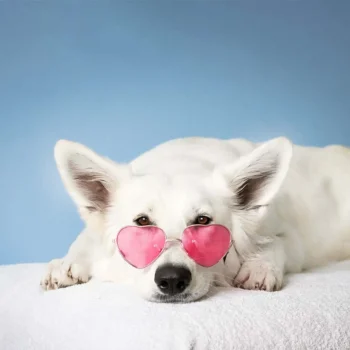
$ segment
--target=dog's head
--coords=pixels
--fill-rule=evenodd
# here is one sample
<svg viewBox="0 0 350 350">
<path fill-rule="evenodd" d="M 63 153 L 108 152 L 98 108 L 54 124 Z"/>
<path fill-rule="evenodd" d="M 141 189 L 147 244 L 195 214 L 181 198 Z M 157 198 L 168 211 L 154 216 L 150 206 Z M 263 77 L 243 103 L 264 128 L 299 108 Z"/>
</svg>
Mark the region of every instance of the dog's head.
<svg viewBox="0 0 350 350">
<path fill-rule="evenodd" d="M 77 205 L 82 217 L 89 227 L 90 222 L 100 222 L 96 235 L 100 235 L 106 250 L 105 256 L 109 255 L 115 270 L 111 270 L 109 274 L 123 275 L 140 294 L 147 299 L 155 301 L 193 301 L 207 294 L 213 285 L 227 285 L 238 271 L 240 264 L 236 249 L 247 252 L 254 239 L 253 234 L 268 205 L 278 191 L 287 172 L 292 152 L 291 143 L 282 137 L 263 144 L 249 154 L 232 162 L 206 171 L 199 168 L 172 174 L 159 171 L 135 172 L 131 164 L 118 164 L 97 154 L 83 145 L 68 141 L 58 141 L 55 150 L 55 157 L 61 176 L 69 194 Z M 217 224 L 227 227 L 231 231 L 234 242 L 226 259 L 222 259 L 212 267 L 203 267 L 190 258 L 178 241 L 171 242 L 157 259 L 147 267 L 140 269 L 133 267 L 124 260 L 116 246 L 115 239 L 118 232 L 126 226 L 157 226 L 166 233 L 167 238 L 180 239 L 187 226 Z"/>
</svg>

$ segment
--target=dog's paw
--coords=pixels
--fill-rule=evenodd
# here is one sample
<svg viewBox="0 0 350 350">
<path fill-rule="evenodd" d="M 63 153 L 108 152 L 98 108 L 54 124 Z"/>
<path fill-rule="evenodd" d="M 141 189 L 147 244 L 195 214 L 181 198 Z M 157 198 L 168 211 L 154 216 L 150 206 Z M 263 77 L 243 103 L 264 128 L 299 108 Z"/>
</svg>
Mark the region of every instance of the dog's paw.
<svg viewBox="0 0 350 350">
<path fill-rule="evenodd" d="M 47 269 L 40 283 L 41 287 L 45 290 L 52 290 L 65 287 L 88 282 L 89 276 L 88 269 L 82 265 L 75 263 L 68 264 L 64 259 L 56 259 L 51 261 L 48 265 Z"/>
<path fill-rule="evenodd" d="M 240 270 L 235 278 L 233 283 L 234 287 L 245 289 L 254 290 L 277 291 L 282 288 L 283 278 L 283 273 L 269 265 L 261 261 L 255 260 L 257 261 L 248 261 L 243 264 Z"/>
</svg>

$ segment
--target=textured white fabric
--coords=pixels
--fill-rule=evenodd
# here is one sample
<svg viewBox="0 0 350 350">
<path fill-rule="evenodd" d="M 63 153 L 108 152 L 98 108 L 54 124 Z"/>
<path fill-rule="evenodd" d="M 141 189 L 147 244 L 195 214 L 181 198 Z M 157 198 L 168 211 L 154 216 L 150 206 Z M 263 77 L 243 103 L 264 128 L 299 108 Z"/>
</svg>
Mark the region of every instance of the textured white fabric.
<svg viewBox="0 0 350 350">
<path fill-rule="evenodd" d="M 107 350 L 111 349 L 124 350 L 182 350 L 194 349 L 198 350 L 255 349 L 327 349 L 350 350 L 350 262 L 344 262 L 331 267 L 290 277 L 287 285 L 282 291 L 273 293 L 258 291 L 248 291 L 233 289 L 220 289 L 211 297 L 201 301 L 189 304 L 155 304 L 142 300 L 123 287 L 115 284 L 92 281 L 85 285 L 81 285 L 55 291 L 43 292 L 38 286 L 44 268 L 42 264 L 0 266 L 0 350 L 7 350 L 96 350 Z"/>
</svg>

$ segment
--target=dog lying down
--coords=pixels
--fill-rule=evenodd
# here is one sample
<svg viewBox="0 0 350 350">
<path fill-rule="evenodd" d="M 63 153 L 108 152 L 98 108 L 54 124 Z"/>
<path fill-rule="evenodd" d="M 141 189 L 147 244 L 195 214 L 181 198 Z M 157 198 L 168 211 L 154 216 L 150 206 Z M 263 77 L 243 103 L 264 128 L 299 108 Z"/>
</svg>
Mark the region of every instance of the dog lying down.
<svg viewBox="0 0 350 350">
<path fill-rule="evenodd" d="M 246 289 L 276 291 L 282 288 L 285 274 L 298 272 L 350 257 L 350 149 L 336 145 L 323 148 L 297 146 L 282 137 L 258 145 L 243 139 L 222 140 L 207 138 L 188 138 L 171 140 L 143 154 L 129 164 L 118 164 L 77 143 L 61 140 L 55 145 L 55 157 L 58 169 L 68 193 L 76 204 L 86 227 L 73 243 L 65 257 L 51 261 L 41 282 L 43 289 L 50 290 L 86 282 L 91 278 L 127 284 L 143 297 L 155 302 L 190 302 L 205 296 L 213 286 L 234 286 Z"/>
</svg>

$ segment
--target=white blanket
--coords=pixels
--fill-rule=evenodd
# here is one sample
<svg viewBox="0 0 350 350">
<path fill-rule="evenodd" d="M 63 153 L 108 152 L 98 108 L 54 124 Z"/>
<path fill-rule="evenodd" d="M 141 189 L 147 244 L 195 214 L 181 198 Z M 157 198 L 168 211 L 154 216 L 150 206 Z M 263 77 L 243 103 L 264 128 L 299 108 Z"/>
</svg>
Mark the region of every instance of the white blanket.
<svg viewBox="0 0 350 350">
<path fill-rule="evenodd" d="M 350 350 L 350 262 L 344 262 L 324 269 L 290 277 L 287 286 L 280 292 L 247 291 L 234 289 L 220 289 L 211 297 L 201 301 L 189 304 L 155 304 L 142 300 L 123 287 L 115 284 L 92 281 L 87 284 L 54 291 L 42 292 L 38 286 L 44 265 L 35 264 L 0 266 L 0 350 L 7 350 L 110 350 L 182 350 L 270 349 L 327 349 Z"/>
</svg>

